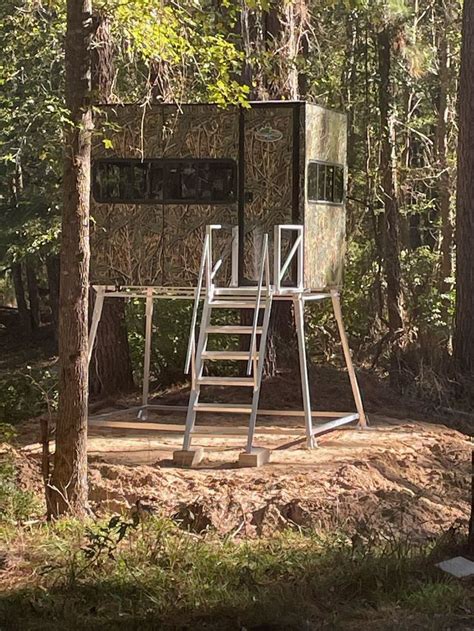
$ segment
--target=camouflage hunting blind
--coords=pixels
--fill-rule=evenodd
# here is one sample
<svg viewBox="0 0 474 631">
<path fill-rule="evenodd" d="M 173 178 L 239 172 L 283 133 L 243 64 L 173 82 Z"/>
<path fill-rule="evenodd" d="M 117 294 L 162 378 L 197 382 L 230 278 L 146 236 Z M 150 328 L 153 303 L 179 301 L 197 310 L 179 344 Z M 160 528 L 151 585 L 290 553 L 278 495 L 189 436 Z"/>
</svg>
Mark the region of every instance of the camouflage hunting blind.
<svg viewBox="0 0 474 631">
<path fill-rule="evenodd" d="M 346 118 L 344 114 L 305 102 L 254 102 L 248 108 L 236 107 L 220 108 L 214 105 L 119 105 L 103 106 L 93 151 L 92 184 L 91 283 L 104 285 L 192 287 L 196 285 L 206 224 L 221 224 L 239 227 L 238 285 L 252 284 L 256 280 L 259 254 L 263 235 L 268 232 L 272 249 L 273 226 L 280 224 L 302 224 L 304 228 L 304 288 L 313 292 L 341 287 L 345 245 Z M 225 253 L 230 251 L 230 239 L 223 234 L 214 246 Z M 228 256 L 221 273 L 229 275 L 230 265 Z M 289 234 L 282 248 L 291 248 Z M 294 270 L 290 268 L 286 279 L 289 283 Z"/>
</svg>

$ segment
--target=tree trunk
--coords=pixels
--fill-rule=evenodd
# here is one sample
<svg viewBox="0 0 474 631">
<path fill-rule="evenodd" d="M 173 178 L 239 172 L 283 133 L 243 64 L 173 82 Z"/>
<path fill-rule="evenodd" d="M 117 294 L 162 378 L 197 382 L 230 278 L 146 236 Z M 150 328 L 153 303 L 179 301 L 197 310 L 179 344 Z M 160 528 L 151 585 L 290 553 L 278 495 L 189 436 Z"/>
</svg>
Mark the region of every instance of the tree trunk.
<svg viewBox="0 0 474 631">
<path fill-rule="evenodd" d="M 22 275 L 22 266 L 19 262 L 12 265 L 12 276 L 14 287 L 22 334 L 28 336 L 31 334 L 32 328 L 31 317 L 26 300 Z"/>
<path fill-rule="evenodd" d="M 39 290 L 35 268 L 31 260 L 26 262 L 26 271 L 28 294 L 32 326 L 34 331 L 38 330 L 41 323 Z"/>
<path fill-rule="evenodd" d="M 59 304 L 59 294 L 60 272 L 59 257 L 55 255 L 47 257 L 46 262 L 46 266 L 48 282 L 49 303 L 51 311 L 51 317 L 55 340 L 58 341 Z"/>
<path fill-rule="evenodd" d="M 380 78 L 379 91 L 379 105 L 381 121 L 381 146 L 380 159 L 381 181 L 384 203 L 384 265 L 387 288 L 387 305 L 390 345 L 391 343 L 390 376 L 392 386 L 398 389 L 400 385 L 401 336 L 403 335 L 403 325 L 401 301 L 401 277 L 399 231 L 399 210 L 393 170 L 392 153 L 392 136 L 391 111 L 393 99 L 393 88 L 390 75 L 391 71 L 391 51 L 392 33 L 390 27 L 386 26 L 378 35 L 379 74 Z"/>
<path fill-rule="evenodd" d="M 240 44 L 244 58 L 241 73 L 239 79 L 241 84 L 249 87 L 249 98 L 254 101 L 257 97 L 257 92 L 254 86 L 254 70 L 251 59 L 255 49 L 256 43 L 258 38 L 256 24 L 256 18 L 255 11 L 248 6 L 246 0 L 240 0 L 240 6 L 239 19 L 236 25 L 236 32 L 239 37 Z"/>
<path fill-rule="evenodd" d="M 105 300 L 100 323 L 97 332 L 93 361 L 91 362 L 89 392 L 96 397 L 104 397 L 133 389 L 133 378 L 125 316 L 125 301 L 122 297 Z M 108 16 L 97 13 L 93 19 L 94 43 L 92 57 L 92 85 L 93 91 L 100 103 L 105 104 L 113 102 L 112 91 L 115 74 L 114 61 L 114 48 L 111 36 Z"/>
<path fill-rule="evenodd" d="M 92 120 L 90 101 L 90 60 L 91 0 L 67 0 L 67 28 L 65 44 L 66 104 L 69 111 L 70 126 L 66 129 L 63 180 L 63 205 L 61 244 L 59 346 L 60 375 L 59 380 L 59 407 L 56 428 L 56 446 L 52 483 L 51 508 L 55 516 L 68 512 L 75 514 L 84 514 L 87 508 L 87 432 L 88 376 L 87 364 L 88 350 L 88 319 L 89 235 L 90 167 Z"/>
<path fill-rule="evenodd" d="M 123 300 L 114 298 L 104 301 L 101 319 L 98 327 L 95 347 L 90 369 L 90 382 L 89 391 L 90 395 L 105 397 L 121 392 L 130 392 L 134 387 L 125 317 L 125 305 Z"/>
<path fill-rule="evenodd" d="M 436 149 L 437 167 L 439 175 L 438 186 L 438 205 L 441 222 L 441 231 L 440 250 L 441 254 L 440 269 L 440 289 L 444 292 L 450 290 L 452 284 L 449 280 L 452 274 L 452 252 L 453 230 L 451 215 L 451 183 L 447 157 L 448 151 L 447 134 L 448 100 L 450 72 L 449 67 L 449 53 L 446 32 L 441 28 L 438 48 L 439 70 L 439 100 L 437 116 Z"/>
<path fill-rule="evenodd" d="M 474 373 L 474 269 L 472 258 L 474 239 L 474 83 L 474 2 L 465 1 L 463 13 L 461 63 L 458 98 L 459 122 L 457 177 L 456 257 L 456 313 L 454 339 L 454 357 L 458 370 L 469 376 Z"/>
</svg>

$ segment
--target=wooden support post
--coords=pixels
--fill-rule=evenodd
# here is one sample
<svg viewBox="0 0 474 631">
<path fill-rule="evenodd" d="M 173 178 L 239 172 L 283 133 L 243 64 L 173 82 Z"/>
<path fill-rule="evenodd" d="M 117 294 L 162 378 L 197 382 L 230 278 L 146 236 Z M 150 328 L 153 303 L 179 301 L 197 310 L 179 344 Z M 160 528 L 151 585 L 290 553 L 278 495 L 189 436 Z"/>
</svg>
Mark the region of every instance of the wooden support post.
<svg viewBox="0 0 474 631">
<path fill-rule="evenodd" d="M 367 427 L 367 421 L 361 397 L 356 374 L 354 368 L 350 349 L 343 322 L 340 300 L 340 296 L 339 292 L 335 290 L 331 290 L 331 296 L 334 313 L 338 328 L 344 355 L 356 408 L 359 415 L 359 426 L 363 428 Z"/>
<path fill-rule="evenodd" d="M 145 320 L 145 340 L 144 363 L 143 376 L 142 399 L 142 410 L 140 416 L 142 419 L 146 420 L 147 416 L 147 409 L 149 393 L 150 372 L 151 354 L 152 325 L 153 317 L 153 289 L 149 286 L 147 289 L 146 305 Z"/>
<path fill-rule="evenodd" d="M 301 383 L 305 420 L 307 447 L 310 449 L 314 448 L 315 444 L 313 433 L 310 392 L 309 387 L 307 361 L 305 344 L 304 321 L 304 302 L 301 296 L 293 300 L 298 341 Z"/>
</svg>

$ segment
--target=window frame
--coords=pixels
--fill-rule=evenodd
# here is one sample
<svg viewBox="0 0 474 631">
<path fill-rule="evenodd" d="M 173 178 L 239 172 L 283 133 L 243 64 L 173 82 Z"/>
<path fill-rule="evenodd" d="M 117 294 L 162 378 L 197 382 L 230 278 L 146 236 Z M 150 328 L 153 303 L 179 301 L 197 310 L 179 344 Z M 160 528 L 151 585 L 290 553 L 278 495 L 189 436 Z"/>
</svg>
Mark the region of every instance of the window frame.
<svg viewBox="0 0 474 631">
<path fill-rule="evenodd" d="M 309 203 L 330 205 L 335 206 L 343 206 L 346 201 L 346 180 L 345 165 L 340 163 L 320 160 L 310 159 L 307 164 L 306 183 L 306 196 Z M 333 197 L 334 195 L 334 189 L 337 181 L 336 172 L 338 168 L 342 169 L 343 183 L 342 197 L 341 201 L 332 201 L 321 199 L 315 199 L 310 197 L 309 186 L 309 169 L 312 164 L 316 164 L 317 166 L 334 167 L 333 178 Z M 318 169 L 318 180 L 316 186 L 317 191 L 319 188 L 319 167 Z M 325 182 L 325 192 L 326 190 L 326 180 Z"/>
<path fill-rule="evenodd" d="M 237 202 L 238 178 L 236 159 L 228 158 L 194 158 L 190 157 L 156 158 L 113 158 L 93 158 L 91 178 L 92 182 L 91 190 L 94 201 L 101 204 L 148 205 L 201 205 L 208 206 L 233 204 Z M 173 165 L 184 164 L 182 163 L 197 164 L 217 164 L 231 168 L 233 188 L 231 198 L 224 200 L 215 200 L 194 198 L 188 199 L 165 198 L 161 199 L 150 197 L 151 181 L 151 165 L 157 164 L 163 167 L 163 183 L 167 178 L 167 170 Z M 110 199 L 99 194 L 99 188 L 97 182 L 97 170 L 101 164 L 122 164 L 127 165 L 133 175 L 133 166 L 137 164 L 141 165 L 145 164 L 149 165 L 146 180 L 146 198 L 140 198 L 136 197 L 127 199 L 123 198 Z M 134 180 L 132 176 L 129 187 L 133 190 Z"/>
</svg>

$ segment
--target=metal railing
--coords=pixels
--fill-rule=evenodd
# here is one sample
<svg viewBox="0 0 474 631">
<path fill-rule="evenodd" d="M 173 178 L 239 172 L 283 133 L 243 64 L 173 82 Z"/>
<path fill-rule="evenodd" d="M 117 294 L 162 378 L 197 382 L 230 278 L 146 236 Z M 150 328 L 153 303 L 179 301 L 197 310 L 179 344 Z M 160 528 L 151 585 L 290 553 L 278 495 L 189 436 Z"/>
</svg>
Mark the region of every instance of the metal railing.
<svg viewBox="0 0 474 631">
<path fill-rule="evenodd" d="M 266 291 L 268 293 L 266 298 L 267 302 L 271 289 L 268 236 L 268 234 L 264 235 L 260 264 L 258 284 L 257 289 L 256 300 L 251 337 L 250 348 L 250 353 L 247 366 L 247 375 L 250 375 L 253 361 L 254 365 L 254 376 L 256 380 L 257 371 L 256 358 L 256 342 L 257 330 L 263 284 L 263 280 L 265 276 Z"/>
<path fill-rule="evenodd" d="M 212 238 L 213 232 L 222 229 L 224 226 L 220 224 L 211 224 L 206 226 L 206 230 L 197 285 L 194 298 L 194 302 L 188 347 L 187 352 L 185 366 L 185 374 L 189 374 L 191 366 L 194 364 L 195 356 L 195 333 L 199 308 L 199 302 L 202 294 L 204 279 L 205 281 L 206 299 L 211 300 L 214 294 L 215 285 L 214 281 L 217 274 L 223 263 L 223 258 L 221 258 L 213 265 L 213 242 Z M 231 287 L 238 286 L 238 282 L 239 230 L 238 226 L 232 226 L 231 263 Z M 192 371 L 193 377 L 195 371 Z"/>
<path fill-rule="evenodd" d="M 304 289 L 304 238 L 304 225 L 283 224 L 274 226 L 274 283 L 276 292 L 280 293 L 282 289 L 282 282 L 285 274 L 296 255 L 297 263 L 297 277 L 295 286 L 287 287 L 283 289 L 297 289 L 301 291 Z M 282 236 L 282 230 L 290 231 L 296 233 L 297 235 L 292 247 L 285 261 L 282 266 L 281 254 Z"/>
</svg>

